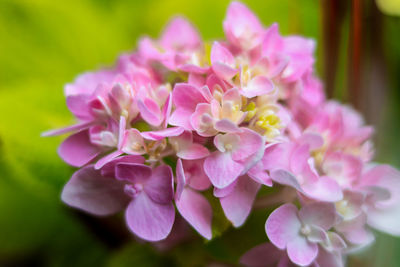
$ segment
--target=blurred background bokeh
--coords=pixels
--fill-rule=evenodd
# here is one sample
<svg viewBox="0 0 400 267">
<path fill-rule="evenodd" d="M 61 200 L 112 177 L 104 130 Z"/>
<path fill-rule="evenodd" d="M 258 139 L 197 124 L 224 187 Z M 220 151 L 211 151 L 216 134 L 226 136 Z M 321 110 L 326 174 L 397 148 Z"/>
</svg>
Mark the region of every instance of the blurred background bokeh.
<svg viewBox="0 0 400 267">
<path fill-rule="evenodd" d="M 111 65 L 120 53 L 133 50 L 139 37 L 145 34 L 156 37 L 171 16 L 181 13 L 191 20 L 198 28 L 205 40 L 223 37 L 222 23 L 229 0 L 145 0 L 78 0 L 64 1 L 42 0 L 0 0 L 0 266 L 203 266 L 208 262 L 234 264 L 245 250 L 264 241 L 263 226 L 266 216 L 265 211 L 257 211 L 249 219 L 245 226 L 239 229 L 227 228 L 223 238 L 218 237 L 209 243 L 197 237 L 164 253 L 162 243 L 155 247 L 135 241 L 125 230 L 121 218 L 93 218 L 68 208 L 60 202 L 61 189 L 74 170 L 57 157 L 56 148 L 63 138 L 40 138 L 41 131 L 68 125 L 73 122 L 65 104 L 62 86 L 84 71 Z M 377 161 L 390 163 L 400 168 L 400 0 L 266 0 L 262 1 L 243 1 L 258 14 L 265 26 L 278 21 L 282 34 L 300 34 L 317 39 L 318 47 L 316 52 L 318 73 L 325 83 L 328 94 L 336 99 L 350 103 L 364 114 L 367 122 L 377 127 L 376 140 Z M 349 266 L 400 267 L 400 239 L 378 233 L 376 243 L 367 250 L 349 259 Z"/>
</svg>

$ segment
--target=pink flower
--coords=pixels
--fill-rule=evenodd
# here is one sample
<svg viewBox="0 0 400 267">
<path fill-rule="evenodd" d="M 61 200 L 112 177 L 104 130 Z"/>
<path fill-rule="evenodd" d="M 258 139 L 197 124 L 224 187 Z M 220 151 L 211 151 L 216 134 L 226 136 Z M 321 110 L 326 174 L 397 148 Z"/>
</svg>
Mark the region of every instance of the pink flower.
<svg viewBox="0 0 400 267">
<path fill-rule="evenodd" d="M 217 150 L 207 157 L 204 163 L 204 168 L 205 172 L 214 186 L 218 188 L 224 188 L 232 183 L 241 175 L 245 174 L 251 167 L 255 165 L 262 156 L 263 149 L 263 140 L 261 136 L 253 131 L 242 127 L 241 132 L 236 133 L 220 134 L 214 138 L 214 144 Z"/>
<path fill-rule="evenodd" d="M 240 263 L 247 267 L 273 267 L 277 266 L 282 267 L 295 267 L 299 265 L 292 263 L 285 252 L 277 248 L 270 243 L 264 243 L 254 247 L 245 253 L 240 259 Z M 342 257 L 340 253 L 331 253 L 320 246 L 318 255 L 314 262 L 308 266 L 313 267 L 343 267 L 344 263 Z"/>
<path fill-rule="evenodd" d="M 303 207 L 299 212 L 293 204 L 285 204 L 272 212 L 267 221 L 265 226 L 266 232 L 271 242 L 280 249 L 286 249 L 290 260 L 294 263 L 302 266 L 306 266 L 312 263 L 316 258 L 318 254 L 318 243 L 326 242 L 328 238 L 327 231 L 334 225 L 336 216 L 335 209 L 332 204 L 322 203 L 314 203 Z"/>
<path fill-rule="evenodd" d="M 173 177 L 170 167 L 164 166 L 159 166 L 153 170 L 149 167 L 145 165 L 136 163 L 127 163 L 121 162 L 116 164 L 115 174 L 117 179 L 102 176 L 100 171 L 96 170 L 90 165 L 78 170 L 64 188 L 61 199 L 69 205 L 83 210 L 96 215 L 107 215 L 122 211 L 126 206 L 125 216 L 129 229 L 140 238 L 151 241 L 161 240 L 167 237 L 172 227 L 174 221 L 175 213 L 174 207 L 172 203 L 173 195 Z"/>
<path fill-rule="evenodd" d="M 400 219 L 400 172 L 392 167 L 387 165 L 376 165 L 366 170 L 359 182 L 359 187 L 367 191 L 368 193 L 365 208 L 367 216 L 367 222 L 371 227 L 395 236 L 400 236 Z"/>
<path fill-rule="evenodd" d="M 176 152 L 176 154 L 179 158 L 187 160 L 194 160 L 203 158 L 208 156 L 209 155 L 209 151 L 202 145 L 193 141 L 193 137 L 192 132 L 188 131 L 185 131 L 180 135 L 176 137 L 171 137 L 169 141 L 173 146 Z"/>
<path fill-rule="evenodd" d="M 262 160 L 266 168 L 270 170 L 270 176 L 274 182 L 292 187 L 301 193 L 309 197 L 319 200 L 332 202 L 341 200 L 343 196 L 342 191 L 338 183 L 333 178 L 326 176 L 319 176 L 313 165 L 310 154 L 310 144 L 282 143 L 271 146 L 266 149 Z"/>
<path fill-rule="evenodd" d="M 184 18 L 180 17 L 176 17 L 168 24 L 159 40 L 155 41 L 148 38 L 143 38 L 139 43 L 139 55 L 146 61 L 157 61 L 159 62 L 169 69 L 175 71 L 179 70 L 197 73 L 206 73 L 208 70 L 204 57 L 203 44 L 200 36 L 195 28 Z"/>
<path fill-rule="evenodd" d="M 217 76 L 224 80 L 229 81 L 237 72 L 238 74 L 238 70 L 236 67 L 235 59 L 234 57 L 228 49 L 217 42 L 214 42 L 211 52 L 211 62 L 213 71 L 217 74 Z"/>
<path fill-rule="evenodd" d="M 263 28 L 260 22 L 256 16 L 243 4 L 239 2 L 233 2 L 229 5 L 226 17 L 223 24 L 225 34 L 229 42 L 233 45 L 241 49 L 246 50 L 251 50 L 256 46 L 260 44 L 263 32 Z"/>
<path fill-rule="evenodd" d="M 171 231 L 175 217 L 175 206 L 183 219 L 207 240 L 213 237 L 212 225 L 213 211 L 211 205 L 218 199 L 227 220 L 235 227 L 241 227 L 250 215 L 254 204 L 267 210 L 275 204 L 283 204 L 269 215 L 265 228 L 271 243 L 257 246 L 243 256 L 241 262 L 247 266 L 343 266 L 345 257 L 374 241 L 372 228 L 400 237 L 400 173 L 392 167 L 373 163 L 372 127 L 366 126 L 361 115 L 351 108 L 333 101 L 327 101 L 320 81 L 315 77 L 314 60 L 315 41 L 298 36 L 281 36 L 276 23 L 265 29 L 259 20 L 243 3 L 231 2 L 223 24 L 226 40 L 213 41 L 210 52 L 197 31 L 185 18 L 175 17 L 168 25 L 158 39 L 144 38 L 140 40 L 137 51 L 120 56 L 112 69 L 83 74 L 65 88 L 67 107 L 78 121 L 75 125 L 47 132 L 43 136 L 73 133 L 63 141 L 58 150 L 59 155 L 66 163 L 78 168 L 64 188 L 62 198 L 65 203 L 94 215 L 105 216 L 124 210 L 128 228 L 137 236 L 145 240 L 154 241 L 165 239 Z M 186 236 L 187 229 L 177 226 L 171 242 L 163 242 L 164 249 Z M 260 192 L 260 199 L 255 199 L 263 184 L 269 188 Z M 176 191 L 174 195 L 173 170 L 176 174 Z M 302 207 L 299 211 L 292 202 Z"/>
<path fill-rule="evenodd" d="M 232 223 L 234 227 L 239 227 L 244 224 L 251 211 L 254 201 L 259 190 L 261 185 L 249 177 L 245 175 L 236 179 L 233 183 L 226 187 L 222 189 L 215 188 L 214 195 L 219 198 L 222 207 L 225 215 Z"/>
<path fill-rule="evenodd" d="M 203 161 L 183 161 L 178 159 L 176 170 L 177 185 L 175 197 L 175 201 L 177 208 L 180 213 L 201 235 L 207 239 L 211 239 L 212 235 L 211 228 L 212 214 L 212 210 L 211 206 L 205 197 L 196 190 L 202 191 L 210 187 L 210 181 L 203 171 L 202 166 Z"/>
<path fill-rule="evenodd" d="M 304 74 L 310 71 L 314 62 L 314 58 L 313 56 L 315 44 L 313 40 L 295 36 L 283 37 L 279 35 L 278 24 L 273 24 L 266 32 L 262 41 L 262 55 L 266 57 L 269 61 L 276 73 L 280 72 L 280 77 L 284 83 L 297 81 Z"/>
<path fill-rule="evenodd" d="M 192 130 L 193 129 L 190 122 L 190 116 L 195 112 L 196 108 L 199 103 L 208 103 L 206 97 L 201 90 L 192 85 L 186 84 L 176 84 L 173 90 L 172 95 L 172 103 L 176 106 L 176 110 L 172 114 L 169 120 L 170 124 L 183 127 L 188 130 Z"/>
</svg>

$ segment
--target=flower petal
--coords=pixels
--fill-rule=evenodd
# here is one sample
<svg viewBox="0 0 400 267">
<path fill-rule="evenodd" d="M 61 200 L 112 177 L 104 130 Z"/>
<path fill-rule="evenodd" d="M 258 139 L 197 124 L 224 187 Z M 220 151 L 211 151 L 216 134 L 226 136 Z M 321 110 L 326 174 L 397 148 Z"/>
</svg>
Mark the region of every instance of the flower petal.
<svg viewBox="0 0 400 267">
<path fill-rule="evenodd" d="M 263 138 L 257 133 L 249 129 L 245 128 L 241 128 L 241 132 L 236 134 L 240 137 L 240 143 L 237 147 L 237 148 L 233 150 L 232 156 L 234 160 L 241 160 L 245 159 L 259 151 L 263 144 Z"/>
<path fill-rule="evenodd" d="M 267 94 L 271 93 L 274 89 L 274 85 L 271 80 L 266 77 L 262 76 L 256 76 L 256 77 L 249 81 L 249 83 L 245 86 L 241 92 L 242 95 L 248 98 L 252 98 L 258 96 Z"/>
<path fill-rule="evenodd" d="M 145 183 L 144 190 L 153 201 L 157 203 L 164 204 L 169 203 L 173 198 L 173 176 L 172 171 L 170 166 L 165 165 L 161 165 L 154 169 L 151 178 Z"/>
<path fill-rule="evenodd" d="M 191 144 L 191 145 L 181 150 L 177 153 L 177 156 L 183 159 L 190 160 L 200 159 L 206 157 L 210 154 L 207 148 L 202 145 L 194 143 Z"/>
<path fill-rule="evenodd" d="M 335 206 L 331 203 L 315 202 L 308 205 L 303 206 L 299 212 L 299 217 L 302 223 L 310 225 L 315 225 L 325 230 L 329 230 L 335 222 L 336 216 L 336 211 Z"/>
<path fill-rule="evenodd" d="M 270 243 L 264 243 L 254 247 L 245 253 L 240 259 L 240 264 L 249 267 L 263 267 L 267 266 L 271 267 L 274 266 L 278 266 L 278 263 L 283 256 L 284 258 L 284 252 L 278 249 Z"/>
<path fill-rule="evenodd" d="M 130 203 L 127 208 L 125 215 L 126 221 L 130 230 L 139 237 L 145 240 L 152 241 L 158 241 L 166 238 L 171 231 L 175 217 L 175 210 L 172 202 L 165 204 L 159 204 L 154 202 L 148 197 L 146 193 L 141 193 L 134 199 Z"/>
<path fill-rule="evenodd" d="M 214 186 L 218 188 L 223 188 L 227 186 L 233 182 L 239 176 L 243 169 L 243 165 L 234 161 L 231 157 L 230 153 L 222 153 L 218 151 L 214 151 L 210 156 L 205 159 L 204 166 L 204 170 L 207 175 Z"/>
<path fill-rule="evenodd" d="M 125 155 L 127 156 L 122 156 L 115 159 L 105 165 L 101 168 L 101 173 L 103 176 L 116 177 L 115 170 L 115 168 L 116 164 L 121 163 L 134 163 L 143 164 L 145 160 L 144 157 L 136 155 Z"/>
<path fill-rule="evenodd" d="M 190 49 L 195 49 L 201 45 L 201 39 L 199 34 L 192 24 L 189 21 L 182 17 L 176 17 L 169 22 L 167 26 L 163 32 L 162 36 L 160 39 L 160 43 L 162 47 L 175 50 Z"/>
<path fill-rule="evenodd" d="M 95 123 L 91 121 L 89 122 L 81 122 L 77 124 L 69 126 L 64 128 L 46 131 L 42 133 L 41 134 L 42 137 L 53 136 L 60 135 L 71 132 L 80 131 L 87 129 Z"/>
<path fill-rule="evenodd" d="M 178 200 L 179 200 L 184 189 L 186 185 L 186 179 L 181 159 L 179 159 L 177 160 L 176 171 L 176 179 L 177 183 L 175 195 L 175 199 Z"/>
<path fill-rule="evenodd" d="M 138 107 L 140 111 L 140 113 L 143 119 L 148 123 L 154 126 L 158 126 L 161 124 L 162 120 L 162 114 L 160 108 L 157 103 L 154 100 L 147 98 L 143 100 L 145 101 L 139 100 L 137 101 Z"/>
<path fill-rule="evenodd" d="M 298 217 L 298 211 L 296 207 L 292 204 L 284 204 L 272 212 L 266 221 L 265 228 L 267 235 L 272 243 L 279 248 L 282 249 L 286 248 L 287 244 L 292 241 L 296 239 L 306 239 L 299 236 L 300 229 L 301 227 L 301 223 Z"/>
<path fill-rule="evenodd" d="M 220 132 L 231 133 L 239 132 L 240 130 L 240 128 L 234 123 L 231 120 L 227 119 L 222 119 L 218 121 L 217 121 L 214 126 L 216 130 Z"/>
<path fill-rule="evenodd" d="M 211 206 L 205 197 L 199 193 L 189 188 L 185 188 L 182 192 L 181 197 L 175 201 L 178 210 L 183 217 L 204 237 L 210 240 L 212 236 L 211 226 L 212 218 L 212 210 Z"/>
<path fill-rule="evenodd" d="M 225 196 L 220 199 L 221 204 L 223 209 L 226 216 L 232 223 L 235 227 L 239 227 L 244 223 L 251 211 L 254 200 L 261 185 L 253 180 L 246 176 L 241 176 L 238 180 L 232 192 Z"/>
<path fill-rule="evenodd" d="M 133 183 L 138 183 L 136 182 L 142 183 L 146 181 L 151 177 L 152 173 L 152 171 L 150 167 L 144 164 L 132 163 L 121 162 L 116 164 L 115 171 L 116 178 L 120 180 L 124 180 L 129 181 Z"/>
<path fill-rule="evenodd" d="M 303 190 L 306 195 L 315 199 L 328 202 L 335 202 L 340 200 L 343 198 L 343 194 L 341 189 L 337 182 L 331 178 L 330 177 L 322 176 L 324 177 L 319 177 L 317 181 L 304 184 L 302 187 Z"/>
<path fill-rule="evenodd" d="M 180 127 L 170 127 L 172 128 L 167 128 L 160 130 L 157 131 L 153 131 L 141 132 L 142 137 L 148 140 L 151 140 L 156 141 L 161 140 L 167 137 L 173 137 L 178 136 L 184 132 L 184 128 Z"/>
<path fill-rule="evenodd" d="M 301 266 L 307 266 L 313 262 L 316 258 L 318 254 L 318 245 L 314 243 L 312 243 L 308 241 L 304 238 L 297 238 L 290 241 L 287 245 L 287 249 L 289 258 L 292 262 Z"/>
<path fill-rule="evenodd" d="M 99 169 L 103 167 L 105 165 L 113 160 L 122 154 L 122 152 L 118 150 L 117 150 L 99 159 L 96 163 L 94 167 L 96 168 L 94 169 Z"/>
<path fill-rule="evenodd" d="M 122 210 L 128 203 L 130 199 L 128 196 L 124 194 L 124 183 L 109 177 L 105 177 L 101 175 L 100 171 L 94 169 L 92 164 L 81 169 L 80 169 L 74 173 L 69 181 L 64 187 L 61 198 L 64 202 L 71 206 L 96 215 L 104 216 L 113 214 Z"/>
<path fill-rule="evenodd" d="M 67 163 L 71 165 L 76 167 L 80 167 L 86 164 L 95 158 L 99 155 L 101 151 L 100 147 L 96 146 L 91 143 L 88 130 L 85 130 L 74 134 L 65 139 L 58 149 L 58 152 L 61 158 Z"/>
</svg>

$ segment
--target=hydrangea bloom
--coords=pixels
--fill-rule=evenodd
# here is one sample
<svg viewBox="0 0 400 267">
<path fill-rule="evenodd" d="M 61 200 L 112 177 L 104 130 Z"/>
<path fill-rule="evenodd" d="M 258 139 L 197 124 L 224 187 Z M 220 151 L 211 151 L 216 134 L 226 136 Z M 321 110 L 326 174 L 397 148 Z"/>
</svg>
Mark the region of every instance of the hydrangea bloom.
<svg viewBox="0 0 400 267">
<path fill-rule="evenodd" d="M 63 129 L 46 132 L 45 135 L 72 133 L 59 147 L 59 155 L 66 163 L 79 168 L 65 186 L 62 195 L 62 200 L 69 205 L 95 215 L 104 216 L 124 210 L 127 226 L 137 237 L 149 241 L 164 240 L 171 231 L 177 211 L 201 236 L 211 240 L 213 213 L 210 197 L 218 199 L 227 219 L 237 228 L 245 223 L 260 189 L 276 186 L 276 197 L 283 204 L 270 214 L 265 224 L 265 231 L 270 241 L 249 250 L 240 261 L 247 266 L 342 266 L 347 255 L 371 243 L 375 239 L 370 229 L 376 229 L 400 237 L 400 172 L 391 167 L 372 162 L 373 150 L 371 139 L 373 129 L 365 125 L 360 115 L 350 107 L 326 99 L 320 82 L 314 75 L 314 41 L 298 36 L 281 37 L 276 24 L 266 28 L 248 8 L 239 2 L 232 2 L 222 25 L 227 39 L 205 44 L 197 31 L 188 21 L 180 17 L 173 19 L 158 39 L 144 38 L 139 41 L 138 51 L 120 56 L 114 68 L 83 74 L 65 88 L 67 106 L 78 122 L 74 125 Z"/>
</svg>

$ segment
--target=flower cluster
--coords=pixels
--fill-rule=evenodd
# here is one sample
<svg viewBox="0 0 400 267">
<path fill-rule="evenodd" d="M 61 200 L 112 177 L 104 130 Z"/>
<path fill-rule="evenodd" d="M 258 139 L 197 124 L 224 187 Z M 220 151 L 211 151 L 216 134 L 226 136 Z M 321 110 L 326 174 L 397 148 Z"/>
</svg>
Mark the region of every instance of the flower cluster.
<svg viewBox="0 0 400 267">
<path fill-rule="evenodd" d="M 389 166 L 372 163 L 373 149 L 370 139 L 373 129 L 365 125 L 359 114 L 351 108 L 326 99 L 320 82 L 314 75 L 314 41 L 297 36 L 280 36 L 276 23 L 266 29 L 251 11 L 241 3 L 233 2 L 229 7 L 223 24 L 226 40 L 204 43 L 195 28 L 185 19 L 178 17 L 171 21 L 159 39 L 144 38 L 140 40 L 137 51 L 121 56 L 114 68 L 83 74 L 65 88 L 67 106 L 79 122 L 75 125 L 60 130 L 48 131 L 45 136 L 73 132 L 59 147 L 59 155 L 66 163 L 79 168 L 64 188 L 61 199 L 69 205 L 96 215 L 109 215 L 124 210 L 128 228 L 139 238 L 150 241 L 162 240 L 170 234 L 175 218 L 175 210 L 204 238 L 211 239 L 213 210 L 204 191 L 218 199 L 227 219 L 236 227 L 241 226 L 250 213 L 257 194 L 261 188 L 275 187 L 273 198 L 282 205 L 270 214 L 265 224 L 265 231 L 270 242 L 253 248 L 242 257 L 242 263 L 249 266 L 288 265 L 292 263 L 302 266 L 341 266 L 346 255 L 371 243 L 374 238 L 371 227 L 395 235 L 400 235 L 400 182 L 400 172 Z"/>
</svg>

